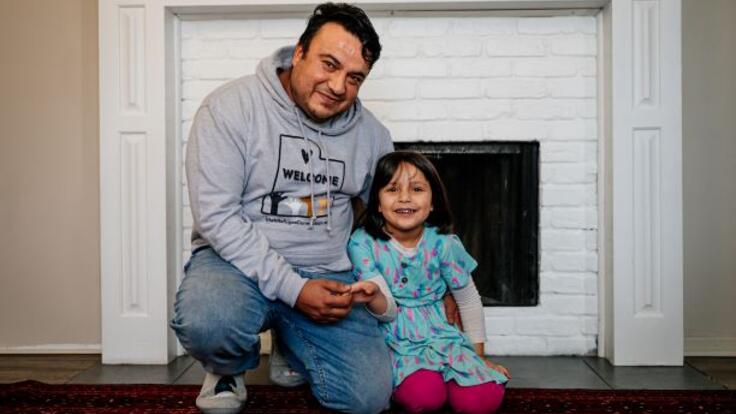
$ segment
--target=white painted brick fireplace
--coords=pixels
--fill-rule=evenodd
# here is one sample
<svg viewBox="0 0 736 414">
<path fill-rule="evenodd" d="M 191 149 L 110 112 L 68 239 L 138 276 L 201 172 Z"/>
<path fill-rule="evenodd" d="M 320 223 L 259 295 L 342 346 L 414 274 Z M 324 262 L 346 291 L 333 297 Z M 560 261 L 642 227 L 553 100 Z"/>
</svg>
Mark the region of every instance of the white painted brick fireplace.
<svg viewBox="0 0 736 414">
<path fill-rule="evenodd" d="M 374 17 L 385 51 L 360 93 L 365 104 L 389 127 L 396 141 L 538 141 L 540 145 L 540 299 L 538 307 L 486 307 L 489 352 L 499 355 L 599 354 L 617 365 L 681 365 L 683 360 L 682 249 L 681 0 L 394 0 L 357 0 Z M 182 154 L 193 114 L 206 94 L 225 81 L 253 72 L 257 61 L 281 45 L 293 44 L 314 4 L 308 0 L 99 0 L 100 70 L 100 166 L 102 347 L 104 363 L 167 363 L 177 355 L 177 342 L 167 323 L 172 314 L 172 301 L 188 251 L 187 241 L 191 222 L 182 170 Z"/>
<path fill-rule="evenodd" d="M 598 162 L 597 93 L 597 21 L 595 16 L 507 17 L 481 13 L 453 15 L 415 13 L 407 16 L 377 16 L 372 18 L 385 50 L 359 94 L 365 105 L 389 128 L 395 141 L 507 141 L 536 140 L 540 142 L 541 175 L 540 262 L 540 305 L 533 307 L 489 307 L 485 309 L 489 351 L 499 355 L 579 355 L 595 353 L 598 326 L 597 181 Z M 186 20 L 181 23 L 182 123 L 182 143 L 186 141 L 192 118 L 204 96 L 225 81 L 254 72 L 257 61 L 281 45 L 294 44 L 305 26 L 305 17 L 293 18 L 260 18 L 217 20 Z M 191 215 L 185 198 L 183 235 L 191 232 Z M 189 246 L 185 241 L 183 261 L 188 260 Z"/>
</svg>

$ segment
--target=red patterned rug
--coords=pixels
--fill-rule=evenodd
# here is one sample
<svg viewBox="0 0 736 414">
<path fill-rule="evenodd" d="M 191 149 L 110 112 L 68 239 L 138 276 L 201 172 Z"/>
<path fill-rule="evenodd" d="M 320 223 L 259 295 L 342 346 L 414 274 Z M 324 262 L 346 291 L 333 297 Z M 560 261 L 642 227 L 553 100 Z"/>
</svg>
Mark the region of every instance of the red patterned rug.
<svg viewBox="0 0 736 414">
<path fill-rule="evenodd" d="M 25 381 L 20 383 L 0 385 L 0 413 L 89 414 L 155 413 L 194 414 L 199 413 L 193 404 L 200 386 L 188 385 L 51 385 L 33 381 Z M 578 414 L 649 413 L 656 414 L 713 413 L 736 413 L 736 390 L 708 391 L 564 390 L 560 389 L 518 389 L 512 388 L 507 391 L 506 399 L 500 412 L 508 414 L 534 413 L 543 414 L 574 413 Z M 329 413 L 322 409 L 306 388 L 288 389 L 270 385 L 249 385 L 248 390 L 249 396 L 245 414 L 304 414 Z"/>
</svg>

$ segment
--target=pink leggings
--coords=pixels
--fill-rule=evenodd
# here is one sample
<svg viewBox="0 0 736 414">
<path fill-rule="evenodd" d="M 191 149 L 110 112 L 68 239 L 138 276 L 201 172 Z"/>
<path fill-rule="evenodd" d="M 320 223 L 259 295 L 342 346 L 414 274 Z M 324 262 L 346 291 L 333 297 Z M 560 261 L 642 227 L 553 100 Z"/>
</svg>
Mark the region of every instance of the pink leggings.
<svg viewBox="0 0 736 414">
<path fill-rule="evenodd" d="M 501 405 L 505 391 L 504 385 L 490 382 L 472 386 L 460 386 L 453 380 L 446 383 L 440 373 L 422 369 L 411 374 L 396 388 L 393 394 L 393 399 L 410 413 L 418 413 L 435 411 L 440 409 L 448 402 L 454 412 L 466 414 L 486 414 L 495 413 Z"/>
</svg>

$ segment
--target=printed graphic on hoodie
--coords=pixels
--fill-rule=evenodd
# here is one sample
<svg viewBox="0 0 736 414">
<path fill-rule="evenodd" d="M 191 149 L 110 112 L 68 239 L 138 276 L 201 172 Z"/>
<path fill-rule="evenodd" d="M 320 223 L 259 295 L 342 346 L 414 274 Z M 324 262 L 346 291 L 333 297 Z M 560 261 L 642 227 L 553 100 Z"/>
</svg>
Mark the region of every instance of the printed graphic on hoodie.
<svg viewBox="0 0 736 414">
<path fill-rule="evenodd" d="M 342 189 L 345 171 L 345 161 L 326 158 L 320 146 L 310 140 L 306 140 L 301 137 L 281 135 L 280 139 L 277 172 L 271 192 L 263 197 L 261 211 L 264 215 L 310 218 L 315 213 L 316 218 L 325 217 L 327 213 L 328 203 L 332 204 L 334 200 L 334 194 Z M 329 197 L 327 188 L 329 182 Z M 313 198 L 311 193 L 313 187 Z"/>
</svg>

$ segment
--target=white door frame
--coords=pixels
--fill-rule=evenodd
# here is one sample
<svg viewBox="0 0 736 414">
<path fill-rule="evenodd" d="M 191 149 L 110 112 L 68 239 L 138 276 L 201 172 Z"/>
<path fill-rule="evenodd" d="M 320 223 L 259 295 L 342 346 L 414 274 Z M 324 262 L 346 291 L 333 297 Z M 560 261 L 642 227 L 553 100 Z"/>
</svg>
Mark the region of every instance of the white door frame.
<svg viewBox="0 0 736 414">
<path fill-rule="evenodd" d="M 526 9 L 558 14 L 560 9 L 600 9 L 599 90 L 600 125 L 599 234 L 599 353 L 616 365 L 681 365 L 683 360 L 683 326 L 681 30 L 681 0 L 427 0 L 397 0 L 390 3 L 370 0 L 354 2 L 369 11 L 404 10 L 437 10 Z M 309 13 L 316 2 L 299 0 L 99 0 L 100 94 L 100 160 L 102 344 L 103 363 L 169 363 L 177 354 L 176 340 L 168 325 L 181 267 L 181 151 L 176 141 L 179 135 L 178 14 L 289 12 Z"/>
</svg>

